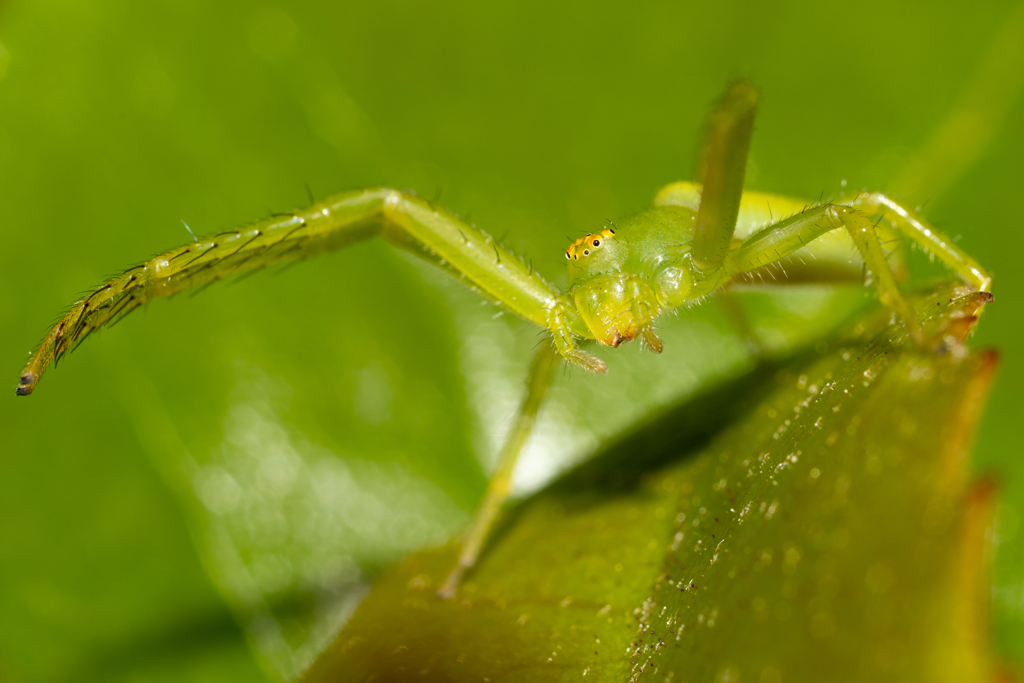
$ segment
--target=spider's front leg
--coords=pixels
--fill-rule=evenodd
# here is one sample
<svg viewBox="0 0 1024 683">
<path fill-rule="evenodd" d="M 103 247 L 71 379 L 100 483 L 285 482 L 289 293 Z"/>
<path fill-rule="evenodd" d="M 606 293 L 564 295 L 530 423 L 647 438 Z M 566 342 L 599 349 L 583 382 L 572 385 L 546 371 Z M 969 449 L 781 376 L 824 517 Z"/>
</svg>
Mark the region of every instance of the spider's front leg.
<svg viewBox="0 0 1024 683">
<path fill-rule="evenodd" d="M 30 395 L 48 366 L 78 345 L 94 331 L 114 323 L 151 300 L 204 286 L 230 275 L 249 273 L 271 265 L 303 259 L 351 245 L 378 234 L 449 272 L 527 320 L 551 331 L 556 347 L 564 358 L 593 372 L 602 372 L 605 364 L 576 347 L 575 335 L 587 333 L 571 303 L 521 260 L 487 234 L 465 223 L 455 215 L 410 193 L 384 188 L 345 192 L 298 211 L 190 243 L 157 256 L 102 285 L 70 308 L 36 349 L 21 375 L 17 394 Z"/>
<path fill-rule="evenodd" d="M 603 375 L 608 369 L 602 361 L 580 349 L 576 342 L 576 336 L 588 336 L 589 332 L 572 301 L 555 290 L 519 258 L 481 231 L 464 223 L 456 216 L 409 194 L 391 191 L 384 202 L 384 237 L 447 270 L 460 279 L 467 279 L 486 294 L 522 317 L 550 330 L 555 348 L 564 359 L 588 371 Z"/>
<path fill-rule="evenodd" d="M 453 596 L 462 575 L 475 562 L 509 488 L 515 462 L 527 439 L 559 356 L 592 372 L 605 372 L 605 364 L 576 347 L 575 337 L 588 332 L 572 302 L 553 288 L 518 257 L 486 234 L 450 213 L 410 193 L 384 188 L 342 193 L 303 210 L 184 245 L 123 273 L 75 304 L 43 340 L 22 373 L 18 389 L 20 396 L 30 394 L 48 366 L 99 328 L 111 324 L 152 299 L 206 285 L 230 275 L 251 272 L 273 264 L 306 258 L 379 235 L 450 273 L 527 320 L 551 331 L 554 344 L 543 344 L 531 371 L 527 397 L 499 458 L 499 464 L 461 554 L 459 564 L 445 585 L 443 595 Z"/>
</svg>

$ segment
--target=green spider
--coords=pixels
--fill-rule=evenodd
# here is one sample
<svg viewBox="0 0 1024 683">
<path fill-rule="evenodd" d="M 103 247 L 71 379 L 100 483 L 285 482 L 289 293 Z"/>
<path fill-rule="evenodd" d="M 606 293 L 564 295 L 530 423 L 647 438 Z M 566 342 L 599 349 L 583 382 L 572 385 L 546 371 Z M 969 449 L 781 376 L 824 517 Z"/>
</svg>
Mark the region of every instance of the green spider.
<svg viewBox="0 0 1024 683">
<path fill-rule="evenodd" d="M 438 594 L 453 597 L 464 574 L 475 563 L 509 489 L 515 460 L 529 435 L 559 357 L 592 373 L 606 373 L 606 364 L 579 345 L 592 340 L 611 348 L 638 338 L 655 353 L 663 349 L 653 327 L 660 314 L 697 303 L 736 281 L 827 281 L 860 279 L 867 270 L 882 302 L 894 311 L 918 344 L 934 345 L 917 327 L 912 310 L 900 292 L 879 237 L 895 232 L 908 237 L 951 267 L 975 290 L 988 292 L 992 279 L 974 260 L 912 212 L 881 193 L 865 192 L 811 205 L 787 197 L 743 191 L 743 181 L 758 96 L 753 86 L 742 80 L 730 85 L 711 118 L 701 184 L 682 182 L 666 186 L 656 196 L 655 207 L 626 218 L 600 232 L 585 236 L 568 247 L 569 288 L 561 293 L 497 241 L 451 213 L 406 191 L 381 188 L 345 192 L 282 218 L 276 217 L 171 250 L 123 273 L 73 305 L 39 345 L 22 373 L 16 394 L 30 395 L 46 368 L 100 327 L 114 322 L 146 302 L 237 273 L 334 250 L 378 235 L 442 268 L 521 317 L 549 331 L 553 343 L 543 345 L 531 367 L 526 395 L 476 518 L 465 539 L 459 561 Z"/>
</svg>

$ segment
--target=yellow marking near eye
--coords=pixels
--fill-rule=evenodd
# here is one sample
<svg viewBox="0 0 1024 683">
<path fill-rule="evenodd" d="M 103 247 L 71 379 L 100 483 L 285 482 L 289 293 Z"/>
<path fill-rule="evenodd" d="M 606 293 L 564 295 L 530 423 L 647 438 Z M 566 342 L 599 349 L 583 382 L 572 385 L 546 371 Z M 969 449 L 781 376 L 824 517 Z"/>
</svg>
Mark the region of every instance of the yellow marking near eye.
<svg viewBox="0 0 1024 683">
<path fill-rule="evenodd" d="M 586 256 L 590 254 L 591 248 L 598 248 L 608 239 L 615 235 L 614 230 L 608 228 L 597 234 L 588 234 L 574 241 L 566 250 L 566 259 L 577 260 L 581 256 Z M 583 247 L 582 251 L 579 249 Z"/>
</svg>

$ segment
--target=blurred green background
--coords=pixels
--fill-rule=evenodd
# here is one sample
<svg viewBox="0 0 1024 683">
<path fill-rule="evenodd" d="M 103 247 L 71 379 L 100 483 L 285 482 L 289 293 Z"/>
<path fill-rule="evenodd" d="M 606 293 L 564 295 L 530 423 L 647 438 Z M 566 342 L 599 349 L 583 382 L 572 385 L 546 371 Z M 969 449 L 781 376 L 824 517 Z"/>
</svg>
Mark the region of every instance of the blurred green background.
<svg viewBox="0 0 1024 683">
<path fill-rule="evenodd" d="M 814 3 L 358 3 L 9 0 L 0 4 L 0 363 L 12 390 L 0 403 L 0 681 L 274 680 L 304 667 L 348 616 L 379 569 L 413 548 L 442 541 L 466 522 L 486 482 L 486 470 L 513 410 L 536 333 L 429 269 L 377 242 L 149 308 L 89 342 L 46 378 L 30 400 L 12 396 L 19 369 L 51 321 L 81 292 L 127 266 L 188 240 L 181 218 L 197 233 L 210 233 L 291 208 L 346 188 L 381 184 L 414 189 L 449 206 L 526 256 L 555 282 L 563 284 L 566 239 L 647 204 L 660 184 L 691 177 L 703 119 L 727 80 L 746 74 L 762 88 L 763 102 L 751 156 L 749 187 L 815 199 L 847 187 L 886 190 L 954 107 L 1016 3 L 975 4 L 969 13 L 924 2 L 867 2 L 823 8 Z M 1007 659 L 1024 662 L 1024 550 L 1015 537 L 1024 508 L 1024 460 L 1018 458 L 1024 389 L 1024 287 L 1017 262 L 1024 250 L 1016 199 L 1024 169 L 1024 101 L 1011 95 L 1024 69 L 1011 60 L 996 74 L 1012 105 L 975 162 L 938 196 L 907 197 L 996 275 L 995 294 L 974 343 L 999 347 L 1005 362 L 978 439 L 975 467 L 996 473 L 1004 488 L 994 540 L 993 611 L 995 645 Z M 516 482 L 527 493 L 656 406 L 751 366 L 716 303 L 666 323 L 662 359 L 627 348 L 610 355 L 607 379 L 565 373 Z M 816 337 L 868 298 L 860 290 L 797 290 L 742 298 L 767 346 L 780 351 Z"/>
</svg>

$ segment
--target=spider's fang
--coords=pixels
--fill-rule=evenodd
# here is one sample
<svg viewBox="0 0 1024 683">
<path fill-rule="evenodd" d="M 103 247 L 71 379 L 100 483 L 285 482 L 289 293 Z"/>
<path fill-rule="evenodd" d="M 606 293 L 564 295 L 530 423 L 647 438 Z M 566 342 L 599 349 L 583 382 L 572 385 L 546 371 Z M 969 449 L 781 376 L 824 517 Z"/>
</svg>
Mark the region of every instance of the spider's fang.
<svg viewBox="0 0 1024 683">
<path fill-rule="evenodd" d="M 660 354 L 663 349 L 663 345 L 660 339 L 649 326 L 644 326 L 641 330 L 644 343 L 654 352 Z"/>
</svg>

